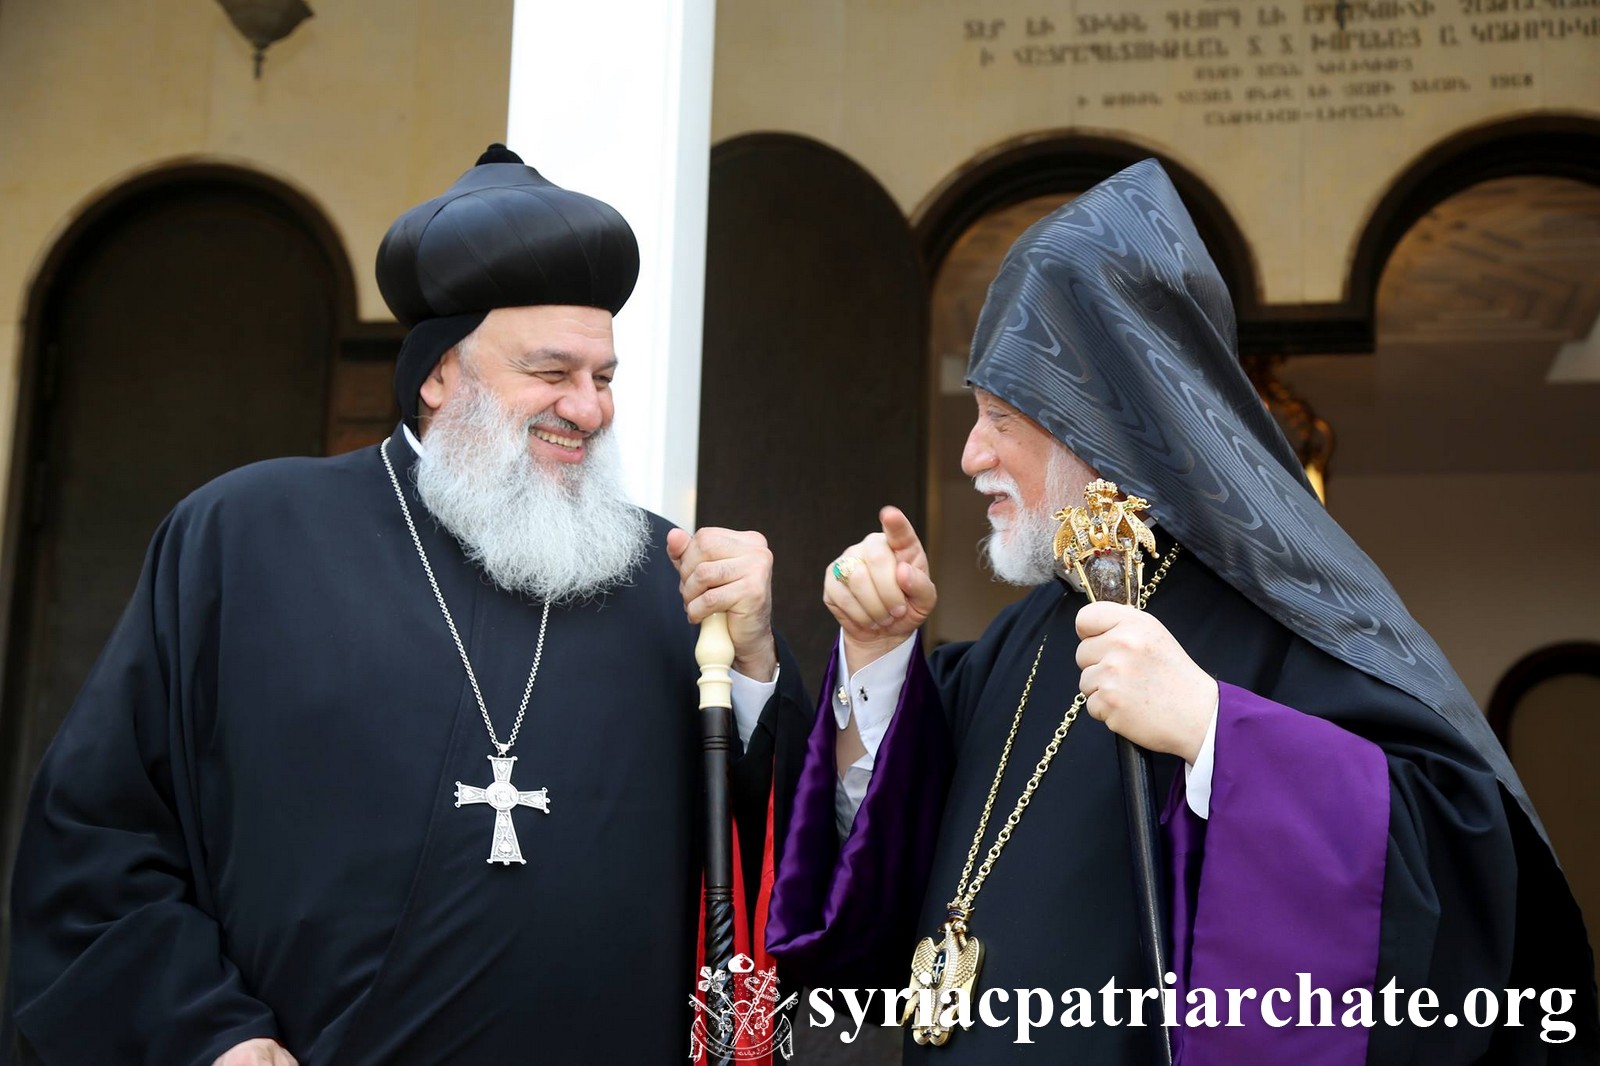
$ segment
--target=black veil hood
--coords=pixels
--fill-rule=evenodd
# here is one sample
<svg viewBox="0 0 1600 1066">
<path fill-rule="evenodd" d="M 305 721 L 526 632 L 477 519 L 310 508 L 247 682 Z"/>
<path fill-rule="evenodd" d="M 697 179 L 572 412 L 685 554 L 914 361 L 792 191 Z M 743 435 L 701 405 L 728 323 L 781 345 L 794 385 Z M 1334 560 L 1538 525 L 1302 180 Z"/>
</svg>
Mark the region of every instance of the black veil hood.
<svg viewBox="0 0 1600 1066">
<path fill-rule="evenodd" d="M 1152 500 L 1152 514 L 1221 578 L 1286 627 L 1325 652 L 1421 700 L 1472 745 L 1548 844 L 1548 837 L 1500 743 L 1435 642 L 1412 618 L 1385 576 L 1321 506 L 1288 444 L 1247 379 L 1236 355 L 1236 327 L 1228 291 L 1167 175 L 1155 160 L 1145 160 L 1120 172 L 1035 224 L 1010 249 L 986 299 L 975 334 L 966 380 L 1026 414 L 1122 490 Z"/>
</svg>

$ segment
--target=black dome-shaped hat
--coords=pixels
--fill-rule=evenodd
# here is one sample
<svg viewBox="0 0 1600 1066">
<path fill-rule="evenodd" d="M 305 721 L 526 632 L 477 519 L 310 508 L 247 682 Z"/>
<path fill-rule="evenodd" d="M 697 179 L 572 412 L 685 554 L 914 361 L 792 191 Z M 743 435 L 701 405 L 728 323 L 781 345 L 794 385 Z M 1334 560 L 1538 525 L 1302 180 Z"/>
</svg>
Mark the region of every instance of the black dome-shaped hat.
<svg viewBox="0 0 1600 1066">
<path fill-rule="evenodd" d="M 377 251 L 376 276 L 381 293 L 395 318 L 411 329 L 397 362 L 396 394 L 408 422 L 414 423 L 420 386 L 439 359 L 496 308 L 538 305 L 576 305 L 619 311 L 633 291 L 639 271 L 639 248 L 630 226 L 614 208 L 598 199 L 554 185 L 503 145 L 495 144 L 446 192 L 403 213 L 389 229 Z"/>
</svg>

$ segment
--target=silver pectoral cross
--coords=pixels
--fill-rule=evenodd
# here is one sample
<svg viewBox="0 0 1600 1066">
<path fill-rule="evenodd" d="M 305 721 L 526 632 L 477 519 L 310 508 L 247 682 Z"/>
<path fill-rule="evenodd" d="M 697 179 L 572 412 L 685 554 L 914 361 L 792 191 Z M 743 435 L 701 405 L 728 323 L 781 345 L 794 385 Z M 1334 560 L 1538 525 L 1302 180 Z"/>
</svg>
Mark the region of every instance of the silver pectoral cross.
<svg viewBox="0 0 1600 1066">
<path fill-rule="evenodd" d="M 493 770 L 494 782 L 485 788 L 464 785 L 456 781 L 456 808 L 466 804 L 487 803 L 496 810 L 496 819 L 489 863 L 525 864 L 510 812 L 517 806 L 527 806 L 549 813 L 549 801 L 546 788 L 519 792 L 509 780 L 517 757 L 489 757 Z"/>
</svg>

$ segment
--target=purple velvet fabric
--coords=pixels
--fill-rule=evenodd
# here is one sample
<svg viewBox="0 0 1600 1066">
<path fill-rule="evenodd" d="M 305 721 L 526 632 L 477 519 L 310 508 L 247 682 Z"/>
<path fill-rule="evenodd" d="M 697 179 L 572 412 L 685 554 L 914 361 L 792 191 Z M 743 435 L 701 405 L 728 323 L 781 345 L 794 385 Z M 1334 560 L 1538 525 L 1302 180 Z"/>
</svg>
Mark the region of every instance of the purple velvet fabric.
<svg viewBox="0 0 1600 1066">
<path fill-rule="evenodd" d="M 953 760 L 941 703 L 922 653 L 919 634 L 897 707 L 877 753 L 873 775 L 849 836 L 839 844 L 835 813 L 837 727 L 829 698 L 837 683 L 837 649 L 828 663 L 817 720 L 809 737 L 805 765 L 799 779 L 784 851 L 775 881 L 767 929 L 768 949 L 800 977 L 817 976 L 827 984 L 871 961 L 865 953 L 882 941 L 884 924 L 902 918 L 914 922 L 932 860 Z"/>
<path fill-rule="evenodd" d="M 1336 1024 L 1346 1007 L 1339 998 L 1349 988 L 1373 989 L 1377 971 L 1391 792 L 1385 756 L 1378 746 L 1333 724 L 1224 683 L 1220 693 L 1209 821 L 1200 819 L 1187 806 L 1181 775 L 1164 814 L 1173 882 L 1173 955 L 1180 1019 L 1188 1014 L 1185 994 L 1192 988 L 1211 988 L 1217 995 L 1219 1020 L 1226 1020 L 1227 988 L 1284 989 L 1298 995 L 1300 971 L 1309 973 L 1311 986 L 1330 991 L 1332 1028 L 1270 1027 L 1261 1018 L 1260 999 L 1243 1003 L 1241 1028 L 1211 1027 L 1174 1030 L 1176 1057 L 1181 1066 L 1276 1062 L 1307 1066 L 1364 1063 L 1369 1030 Z M 1297 1000 L 1275 1003 L 1276 1015 L 1298 1021 Z"/>
</svg>

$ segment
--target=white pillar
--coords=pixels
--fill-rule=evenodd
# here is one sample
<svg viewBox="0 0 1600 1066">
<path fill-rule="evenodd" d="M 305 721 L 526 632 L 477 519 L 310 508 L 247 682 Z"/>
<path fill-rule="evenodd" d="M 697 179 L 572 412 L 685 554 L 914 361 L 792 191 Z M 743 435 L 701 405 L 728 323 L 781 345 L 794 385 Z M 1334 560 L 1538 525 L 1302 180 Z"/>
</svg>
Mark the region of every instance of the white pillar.
<svg viewBox="0 0 1600 1066">
<path fill-rule="evenodd" d="M 507 145 L 554 183 L 597 197 L 616 207 L 633 227 L 641 249 L 639 284 L 615 323 L 619 370 L 615 385 L 617 414 L 614 424 L 633 500 L 691 529 L 695 507 L 715 0 L 515 0 Z"/>
</svg>

